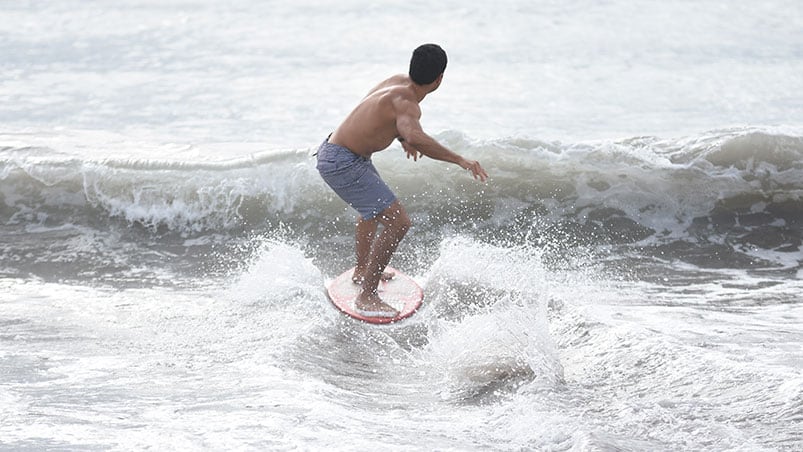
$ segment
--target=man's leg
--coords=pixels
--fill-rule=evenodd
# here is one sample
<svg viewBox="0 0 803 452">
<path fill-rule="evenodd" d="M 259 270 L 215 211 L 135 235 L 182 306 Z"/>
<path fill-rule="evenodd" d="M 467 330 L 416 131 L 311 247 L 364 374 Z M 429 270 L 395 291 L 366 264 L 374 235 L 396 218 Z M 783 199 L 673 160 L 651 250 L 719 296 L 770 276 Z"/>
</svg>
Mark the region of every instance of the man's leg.
<svg viewBox="0 0 803 452">
<path fill-rule="evenodd" d="M 411 226 L 410 220 L 398 199 L 373 220 L 383 224 L 384 228 L 370 250 L 367 266 L 361 290 L 356 302 L 357 307 L 364 310 L 394 312 L 393 308 L 383 302 L 377 293 L 377 288 L 383 273 L 397 247 Z M 376 226 L 372 231 L 376 232 Z M 358 248 L 358 257 L 360 252 Z"/>
<path fill-rule="evenodd" d="M 358 221 L 356 227 L 355 241 L 356 259 L 356 266 L 352 276 L 353 283 L 361 284 L 367 272 L 369 260 L 373 245 L 374 247 L 377 228 L 380 223 L 378 219 L 365 220 L 358 216 Z M 384 281 L 392 279 L 395 275 L 391 272 L 387 272 L 383 271 L 381 278 Z"/>
<path fill-rule="evenodd" d="M 376 218 L 369 220 L 365 220 L 359 216 L 356 228 L 355 240 L 356 260 L 356 266 L 352 278 L 355 283 L 361 283 L 368 267 L 368 263 L 370 256 L 371 249 L 373 245 L 379 222 Z"/>
</svg>

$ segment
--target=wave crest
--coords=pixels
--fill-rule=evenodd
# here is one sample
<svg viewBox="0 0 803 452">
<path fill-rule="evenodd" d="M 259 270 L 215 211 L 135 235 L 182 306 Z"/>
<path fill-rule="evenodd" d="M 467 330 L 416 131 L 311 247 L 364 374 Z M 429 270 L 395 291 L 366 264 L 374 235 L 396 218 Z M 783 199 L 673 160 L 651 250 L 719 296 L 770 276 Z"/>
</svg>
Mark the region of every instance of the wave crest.
<svg viewBox="0 0 803 452">
<path fill-rule="evenodd" d="M 454 166 L 431 161 L 409 162 L 399 147 L 375 156 L 377 167 L 411 212 L 422 231 L 442 231 L 444 227 L 483 230 L 493 235 L 541 240 L 547 234 L 569 242 L 633 243 L 662 237 L 710 240 L 715 236 L 737 237 L 754 246 L 795 250 L 799 246 L 803 207 L 803 138 L 752 130 L 730 130 L 677 140 L 637 137 L 621 141 L 565 144 L 520 138 L 476 142 L 454 132 L 440 138 L 461 153 L 479 159 L 492 177 L 487 184 L 478 183 Z M 317 175 L 309 150 L 270 152 L 220 163 L 122 160 L 87 161 L 39 148 L 0 148 L 0 214 L 5 225 L 77 223 L 101 227 L 112 220 L 186 234 L 240 231 L 274 227 L 278 223 L 318 231 L 334 218 L 351 218 L 350 209 L 329 191 Z"/>
</svg>

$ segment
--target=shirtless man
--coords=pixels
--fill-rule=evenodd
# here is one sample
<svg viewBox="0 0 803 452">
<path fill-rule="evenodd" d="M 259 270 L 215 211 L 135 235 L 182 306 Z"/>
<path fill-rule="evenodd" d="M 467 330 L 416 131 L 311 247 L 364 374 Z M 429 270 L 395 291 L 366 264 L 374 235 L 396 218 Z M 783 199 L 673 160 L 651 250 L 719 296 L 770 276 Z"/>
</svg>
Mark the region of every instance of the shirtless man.
<svg viewBox="0 0 803 452">
<path fill-rule="evenodd" d="M 421 115 L 419 104 L 425 97 L 440 86 L 447 61 L 446 53 L 436 44 L 425 44 L 414 50 L 410 63 L 409 74 L 393 76 L 373 88 L 369 93 L 319 148 L 317 168 L 323 179 L 337 194 L 360 214 L 356 228 L 356 266 L 352 279 L 362 287 L 355 303 L 357 310 L 363 315 L 375 317 L 395 317 L 399 312 L 382 301 L 377 292 L 380 280 L 394 277 L 384 271 L 398 245 L 410 227 L 411 222 L 405 210 L 391 190 L 382 180 L 371 162 L 371 155 L 388 147 L 395 138 L 399 140 L 408 157 L 416 161 L 420 155 L 455 164 L 471 172 L 474 178 L 484 182 L 489 176 L 477 161 L 466 159 L 443 146 L 424 132 L 419 122 Z M 383 226 L 382 233 L 375 237 L 380 222 Z"/>
</svg>

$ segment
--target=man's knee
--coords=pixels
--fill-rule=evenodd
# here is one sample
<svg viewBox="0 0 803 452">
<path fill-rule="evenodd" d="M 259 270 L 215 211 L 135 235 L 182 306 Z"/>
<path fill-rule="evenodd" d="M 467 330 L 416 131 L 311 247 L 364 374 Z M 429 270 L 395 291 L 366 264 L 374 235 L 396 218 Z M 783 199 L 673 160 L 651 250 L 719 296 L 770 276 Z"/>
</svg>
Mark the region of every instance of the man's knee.
<svg viewBox="0 0 803 452">
<path fill-rule="evenodd" d="M 385 226 L 397 231 L 397 235 L 404 235 L 409 230 L 412 225 L 411 221 L 405 212 L 402 209 L 402 211 L 393 216 L 390 220 Z"/>
<path fill-rule="evenodd" d="M 397 201 L 380 214 L 380 220 L 385 227 L 394 229 L 403 235 L 409 230 L 412 224 L 403 206 Z"/>
</svg>

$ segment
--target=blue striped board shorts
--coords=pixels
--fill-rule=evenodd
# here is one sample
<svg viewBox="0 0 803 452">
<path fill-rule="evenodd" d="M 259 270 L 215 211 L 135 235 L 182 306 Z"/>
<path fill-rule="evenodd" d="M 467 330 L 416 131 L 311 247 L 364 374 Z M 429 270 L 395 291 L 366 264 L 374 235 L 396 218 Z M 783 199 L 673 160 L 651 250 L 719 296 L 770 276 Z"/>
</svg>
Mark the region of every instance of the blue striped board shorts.
<svg viewBox="0 0 803 452">
<path fill-rule="evenodd" d="M 317 163 L 316 167 L 324 181 L 331 187 L 336 194 L 358 212 L 364 220 L 371 220 L 397 200 L 395 195 L 379 175 L 370 159 L 359 155 L 340 145 L 329 143 L 327 138 L 320 146 L 317 153 Z"/>
</svg>

